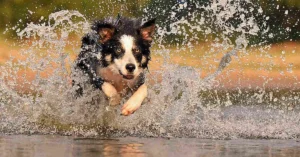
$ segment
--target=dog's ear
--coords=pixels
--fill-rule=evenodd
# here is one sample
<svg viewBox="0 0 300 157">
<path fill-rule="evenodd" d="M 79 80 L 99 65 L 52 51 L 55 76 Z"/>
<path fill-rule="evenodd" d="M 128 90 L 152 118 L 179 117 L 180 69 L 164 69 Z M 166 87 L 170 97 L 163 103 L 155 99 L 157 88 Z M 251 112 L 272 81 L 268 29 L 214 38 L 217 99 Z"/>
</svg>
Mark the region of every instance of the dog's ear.
<svg viewBox="0 0 300 157">
<path fill-rule="evenodd" d="M 98 25 L 97 29 L 96 31 L 98 32 L 100 39 L 98 40 L 102 43 L 105 43 L 106 42 L 112 38 L 116 31 L 116 28 L 113 26 L 109 24 L 104 24 L 102 25 Z"/>
<path fill-rule="evenodd" d="M 154 34 L 155 32 L 156 27 L 155 24 L 156 19 L 151 19 L 153 20 L 150 20 L 145 23 L 141 26 L 139 30 L 139 34 L 140 34 L 143 40 L 151 42 Z"/>
</svg>

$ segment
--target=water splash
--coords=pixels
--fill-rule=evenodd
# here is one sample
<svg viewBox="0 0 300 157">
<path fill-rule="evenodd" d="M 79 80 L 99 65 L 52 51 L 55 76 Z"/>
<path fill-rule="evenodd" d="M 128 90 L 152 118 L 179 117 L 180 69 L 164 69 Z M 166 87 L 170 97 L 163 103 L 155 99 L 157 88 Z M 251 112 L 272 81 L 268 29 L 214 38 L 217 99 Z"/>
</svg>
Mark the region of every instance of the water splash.
<svg viewBox="0 0 300 157">
<path fill-rule="evenodd" d="M 71 73 L 73 58 L 79 51 L 79 40 L 69 40 L 74 37 L 79 38 L 84 34 L 89 32 L 89 23 L 83 15 L 76 11 L 61 11 L 50 14 L 47 22 L 35 24 L 30 22 L 25 29 L 17 31 L 22 48 L 17 59 L 13 58 L 1 67 L 0 84 L 0 133 L 32 133 L 94 136 L 124 136 L 128 135 L 137 136 L 145 136 L 216 138 L 295 138 L 300 135 L 299 112 L 299 91 L 284 92 L 276 90 L 269 90 L 262 87 L 252 90 L 244 90 L 240 89 L 232 91 L 218 90 L 216 77 L 229 65 L 233 55 L 239 57 L 238 52 L 247 55 L 248 38 L 269 32 L 266 25 L 264 29 L 259 27 L 254 16 L 255 12 L 262 16 L 262 8 L 249 1 L 213 1 L 206 5 L 201 5 L 196 2 L 190 7 L 195 7 L 197 11 L 190 11 L 187 18 L 179 17 L 184 9 L 189 10 L 188 4 L 179 4 L 172 7 L 172 12 L 170 16 L 170 28 L 159 27 L 156 43 L 159 48 L 155 53 L 164 56 L 164 61 L 160 70 L 152 71 L 148 74 L 149 92 L 148 100 L 144 104 L 136 113 L 128 117 L 119 116 L 120 108 L 107 108 L 107 101 L 101 93 L 87 86 L 87 94 L 78 100 L 73 97 L 73 88 L 71 84 Z M 204 78 L 199 77 L 199 69 L 172 64 L 170 60 L 170 50 L 166 40 L 170 36 L 175 37 L 173 42 L 177 47 L 176 51 L 180 52 L 187 48 L 191 51 L 199 42 L 211 42 L 208 49 L 205 53 L 206 57 L 217 52 L 223 54 L 216 71 Z M 269 46 L 261 48 L 263 54 L 268 52 Z M 221 53 L 220 49 L 229 50 Z M 211 41 L 203 41 L 202 39 L 211 39 Z M 197 35 L 202 33 L 202 38 Z"/>
</svg>

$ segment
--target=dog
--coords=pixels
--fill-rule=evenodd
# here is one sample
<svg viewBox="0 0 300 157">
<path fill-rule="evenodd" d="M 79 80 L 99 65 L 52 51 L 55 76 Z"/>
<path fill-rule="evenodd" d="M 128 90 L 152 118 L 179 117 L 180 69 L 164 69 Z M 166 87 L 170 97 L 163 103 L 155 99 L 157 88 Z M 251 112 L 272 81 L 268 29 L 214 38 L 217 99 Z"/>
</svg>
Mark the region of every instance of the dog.
<svg viewBox="0 0 300 157">
<path fill-rule="evenodd" d="M 134 19 L 123 17 L 118 17 L 117 19 L 111 18 L 107 18 L 103 20 L 99 20 L 94 22 L 91 27 L 92 32 L 88 33 L 82 37 L 82 41 L 81 50 L 75 62 L 75 69 L 80 71 L 88 77 L 88 82 L 92 84 L 95 89 L 102 90 L 108 99 L 109 101 L 109 105 L 114 106 L 120 104 L 121 98 L 133 92 L 133 94 L 122 107 L 121 114 L 127 116 L 135 112 L 141 105 L 143 101 L 147 96 L 147 87 L 145 83 L 145 73 L 148 68 L 148 64 L 150 60 L 150 49 L 156 27 L 155 24 L 156 19 L 153 19 L 143 23 L 141 19 Z M 83 84 L 74 80 L 73 81 L 73 86 L 76 86 L 78 95 L 82 95 L 83 91 Z"/>
</svg>

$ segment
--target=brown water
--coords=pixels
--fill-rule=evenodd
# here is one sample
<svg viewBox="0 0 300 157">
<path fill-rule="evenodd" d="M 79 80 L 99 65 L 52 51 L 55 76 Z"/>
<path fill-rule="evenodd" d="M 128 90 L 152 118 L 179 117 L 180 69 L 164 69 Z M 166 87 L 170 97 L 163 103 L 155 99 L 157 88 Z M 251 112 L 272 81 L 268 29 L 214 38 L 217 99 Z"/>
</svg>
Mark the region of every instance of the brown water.
<svg viewBox="0 0 300 157">
<path fill-rule="evenodd" d="M 244 139 L 228 140 L 219 140 L 180 138 L 171 139 L 153 138 L 139 138 L 131 137 L 112 139 L 90 138 L 80 138 L 63 136 L 39 135 L 28 136 L 24 135 L 2 135 L 0 138 L 0 156 L 3 157 L 83 157 L 116 156 L 116 157 L 123 156 L 182 156 L 187 157 L 191 156 L 204 157 L 218 156 L 231 157 L 279 157 L 283 156 L 294 157 L 300 156 L 300 141 L 296 140 L 248 140 Z"/>
</svg>

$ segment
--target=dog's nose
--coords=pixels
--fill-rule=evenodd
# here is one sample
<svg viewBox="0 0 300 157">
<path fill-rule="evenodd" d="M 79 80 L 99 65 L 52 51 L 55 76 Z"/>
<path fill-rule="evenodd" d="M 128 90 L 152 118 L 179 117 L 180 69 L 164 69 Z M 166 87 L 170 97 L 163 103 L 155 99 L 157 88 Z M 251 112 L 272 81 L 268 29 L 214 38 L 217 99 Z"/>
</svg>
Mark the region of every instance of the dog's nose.
<svg viewBox="0 0 300 157">
<path fill-rule="evenodd" d="M 133 72 L 135 69 L 136 68 L 134 64 L 128 64 L 127 63 L 126 68 L 128 72 Z"/>
</svg>

